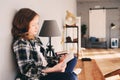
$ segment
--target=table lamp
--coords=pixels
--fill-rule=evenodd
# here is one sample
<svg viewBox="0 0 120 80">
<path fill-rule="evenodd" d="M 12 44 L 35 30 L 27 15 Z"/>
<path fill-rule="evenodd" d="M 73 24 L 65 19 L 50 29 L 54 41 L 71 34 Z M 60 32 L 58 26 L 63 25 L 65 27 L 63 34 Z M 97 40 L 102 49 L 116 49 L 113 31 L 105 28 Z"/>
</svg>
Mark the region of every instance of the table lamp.
<svg viewBox="0 0 120 80">
<path fill-rule="evenodd" d="M 52 49 L 51 41 L 51 37 L 56 37 L 61 35 L 60 32 L 60 31 L 58 27 L 57 22 L 54 20 L 45 20 L 43 23 L 41 30 L 39 34 L 39 36 L 44 37 L 48 37 L 49 39 L 49 41 L 47 45 L 46 52 L 47 54 L 46 55 L 50 57 L 55 57 L 56 55 L 53 48 Z"/>
</svg>

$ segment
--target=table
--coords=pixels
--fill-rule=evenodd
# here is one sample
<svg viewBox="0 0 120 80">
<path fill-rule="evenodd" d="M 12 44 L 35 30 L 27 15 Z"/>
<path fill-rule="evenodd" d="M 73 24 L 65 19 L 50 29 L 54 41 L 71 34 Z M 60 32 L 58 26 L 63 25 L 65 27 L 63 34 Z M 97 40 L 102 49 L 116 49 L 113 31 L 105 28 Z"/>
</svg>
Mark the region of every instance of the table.
<svg viewBox="0 0 120 80">
<path fill-rule="evenodd" d="M 76 68 L 81 68 L 82 70 L 80 74 L 78 74 L 78 80 L 105 80 L 105 79 L 97 64 L 96 65 L 96 61 L 93 59 L 90 61 L 83 61 L 80 59 L 78 59 L 77 63 Z"/>
</svg>

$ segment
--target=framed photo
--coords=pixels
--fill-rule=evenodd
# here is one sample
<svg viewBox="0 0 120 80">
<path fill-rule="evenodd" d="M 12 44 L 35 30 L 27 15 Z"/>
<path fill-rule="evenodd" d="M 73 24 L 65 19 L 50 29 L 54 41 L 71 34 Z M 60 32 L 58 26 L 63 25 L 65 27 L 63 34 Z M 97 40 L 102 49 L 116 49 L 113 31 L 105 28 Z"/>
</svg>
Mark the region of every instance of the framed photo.
<svg viewBox="0 0 120 80">
<path fill-rule="evenodd" d="M 111 48 L 118 48 L 119 39 L 117 38 L 111 38 Z"/>
</svg>

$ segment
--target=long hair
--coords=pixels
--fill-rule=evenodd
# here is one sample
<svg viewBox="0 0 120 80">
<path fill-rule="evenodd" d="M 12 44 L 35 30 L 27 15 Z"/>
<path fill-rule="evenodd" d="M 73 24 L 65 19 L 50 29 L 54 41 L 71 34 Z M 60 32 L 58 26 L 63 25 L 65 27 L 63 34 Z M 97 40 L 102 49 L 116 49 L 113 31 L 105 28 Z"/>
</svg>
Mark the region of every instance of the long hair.
<svg viewBox="0 0 120 80">
<path fill-rule="evenodd" d="M 12 26 L 12 30 L 11 30 L 14 41 L 15 40 L 19 38 L 28 38 L 26 36 L 28 35 L 29 25 L 30 21 L 37 15 L 38 15 L 36 12 L 28 8 L 23 8 L 19 10 L 15 15 L 13 19 Z"/>
</svg>

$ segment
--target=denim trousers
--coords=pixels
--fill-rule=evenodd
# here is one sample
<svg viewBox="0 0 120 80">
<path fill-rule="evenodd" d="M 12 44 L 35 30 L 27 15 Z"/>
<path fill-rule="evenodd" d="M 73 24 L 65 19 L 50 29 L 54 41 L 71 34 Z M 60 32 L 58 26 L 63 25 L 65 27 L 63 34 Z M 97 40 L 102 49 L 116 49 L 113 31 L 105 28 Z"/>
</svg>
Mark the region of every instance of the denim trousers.
<svg viewBox="0 0 120 80">
<path fill-rule="evenodd" d="M 77 76 L 73 71 L 75 66 L 77 62 L 77 57 L 75 57 L 67 63 L 67 68 L 66 66 L 65 72 L 57 72 L 47 73 L 49 74 L 45 76 L 40 78 L 40 80 L 78 80 L 77 77 Z"/>
</svg>

